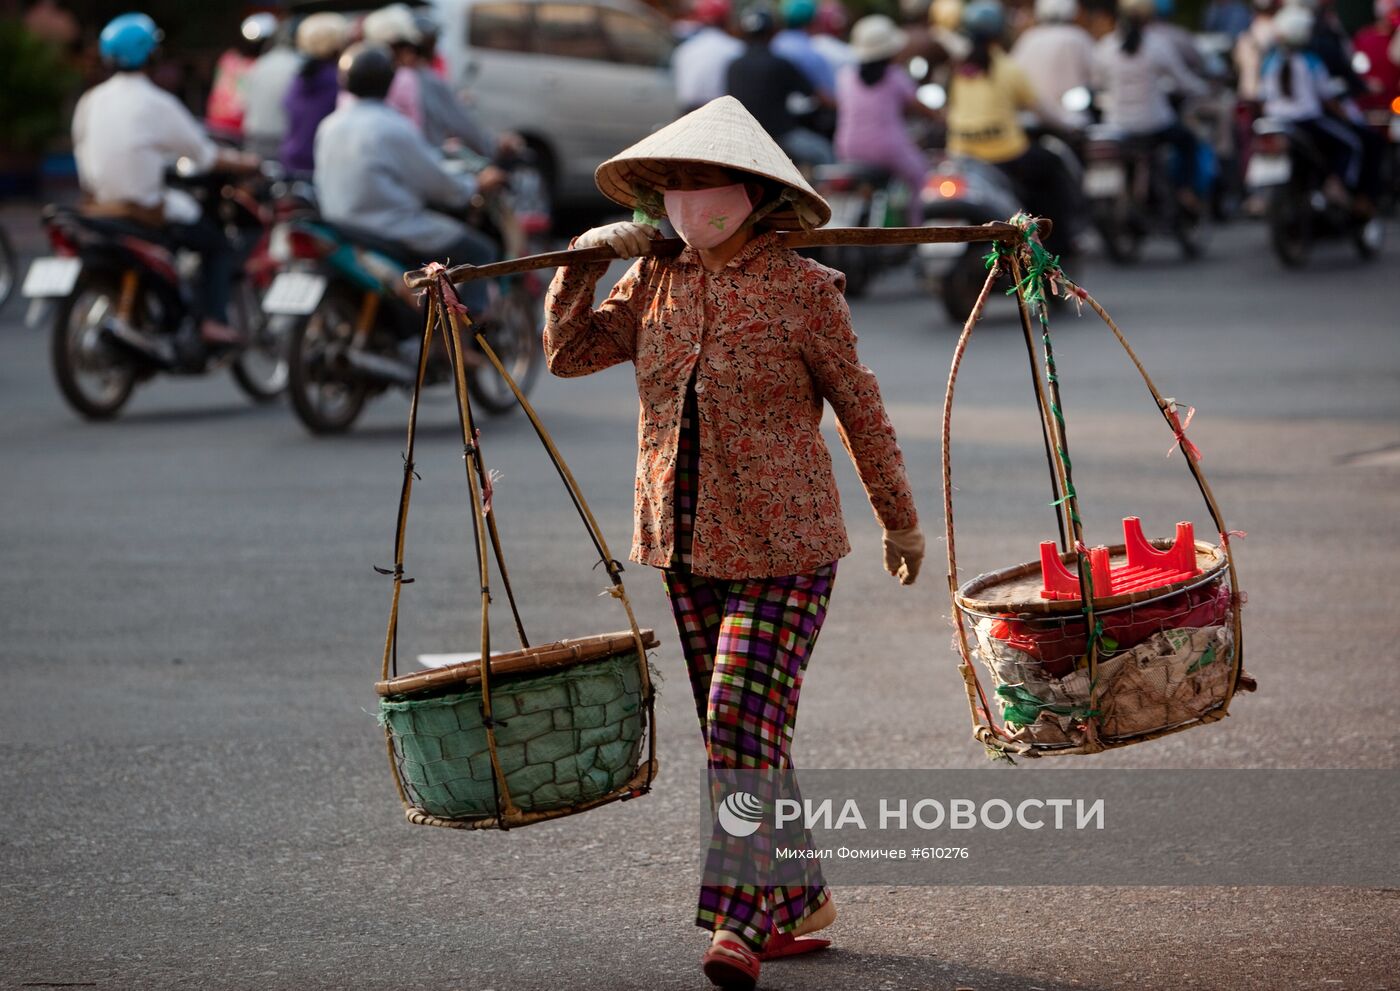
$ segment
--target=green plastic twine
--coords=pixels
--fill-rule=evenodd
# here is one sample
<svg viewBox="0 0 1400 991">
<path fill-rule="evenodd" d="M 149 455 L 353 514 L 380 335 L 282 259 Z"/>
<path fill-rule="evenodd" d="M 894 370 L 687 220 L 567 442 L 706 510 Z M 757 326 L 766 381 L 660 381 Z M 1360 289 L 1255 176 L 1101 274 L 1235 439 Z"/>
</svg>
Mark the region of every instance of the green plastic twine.
<svg viewBox="0 0 1400 991">
<path fill-rule="evenodd" d="M 1046 289 L 1057 282 L 1068 287 L 1070 283 L 1061 269 L 1059 256 L 1052 254 L 1035 239 L 1038 227 L 1034 218 L 1022 213 L 1012 218 L 1011 223 L 1021 228 L 1024 235 L 1020 242 L 1013 245 L 997 241 L 986 259 L 989 268 L 1004 256 L 1018 253 L 1026 273 L 1019 282 L 1007 290 L 1007 295 L 1021 295 L 1028 306 L 1033 308 L 1041 326 L 1046 380 L 1053 388 L 1059 382 L 1050 330 Z M 1082 529 L 1083 523 L 1078 513 L 1077 492 L 1072 481 L 1072 462 L 1063 446 L 1056 443 L 1055 450 L 1063 468 L 1065 483 L 1064 495 L 1051 505 L 1067 506 L 1071 521 Z M 1086 590 L 1084 613 L 1087 621 L 1090 603 L 1095 596 L 1091 571 L 1082 552 L 1076 550 L 1081 559 L 1080 575 Z M 1092 632 L 1092 643 L 1109 652 L 1118 646 L 1104 637 L 1104 625 L 1096 615 Z M 1065 420 L 1063 410 L 1052 400 L 1048 405 L 1052 415 L 1059 427 L 1057 437 L 1064 437 Z"/>
</svg>

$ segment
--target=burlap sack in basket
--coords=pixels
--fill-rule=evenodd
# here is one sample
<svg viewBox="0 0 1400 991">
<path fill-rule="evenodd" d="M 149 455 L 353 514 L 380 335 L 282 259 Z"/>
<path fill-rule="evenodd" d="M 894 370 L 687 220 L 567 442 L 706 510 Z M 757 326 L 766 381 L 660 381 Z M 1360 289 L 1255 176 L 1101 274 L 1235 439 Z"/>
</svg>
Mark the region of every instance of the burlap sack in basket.
<svg viewBox="0 0 1400 991">
<path fill-rule="evenodd" d="M 1226 698 L 1232 666 L 1233 634 L 1228 625 L 1190 629 L 1159 631 L 1142 644 L 1099 663 L 1100 685 L 1097 703 L 1099 737 L 1108 739 L 1131 736 L 1188 722 L 1217 707 Z M 1044 701 L 1062 707 L 1086 709 L 1089 699 L 1088 671 L 1078 670 L 1061 679 L 1045 678 L 1036 659 L 990 636 L 990 621 L 982 620 L 975 625 L 979 656 L 1003 685 L 1020 685 Z M 1082 743 L 1083 735 L 1074 729 L 1077 718 L 1046 712 L 1033 724 L 1014 730 L 1011 739 L 1053 745 Z"/>
</svg>

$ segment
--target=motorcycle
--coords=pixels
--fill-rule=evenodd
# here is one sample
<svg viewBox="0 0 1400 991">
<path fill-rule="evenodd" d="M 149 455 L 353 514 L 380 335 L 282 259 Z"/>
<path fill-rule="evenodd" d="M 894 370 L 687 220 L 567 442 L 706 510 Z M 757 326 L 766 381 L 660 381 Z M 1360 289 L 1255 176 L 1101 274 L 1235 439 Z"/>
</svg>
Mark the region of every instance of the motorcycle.
<svg viewBox="0 0 1400 991">
<path fill-rule="evenodd" d="M 419 301 L 404 285 L 403 272 L 425 261 L 410 247 L 355 227 L 311 216 L 290 219 L 274 231 L 271 252 L 281 267 L 262 304 L 288 341 L 290 403 L 297 418 L 315 435 L 344 433 L 355 423 L 369 399 L 394 387 L 411 390 L 416 379 L 422 331 Z M 522 391 L 530 390 L 543 359 L 540 338 L 544 284 L 535 272 L 493 281 L 488 287 L 490 303 L 485 314 L 473 314 L 472 334 L 481 333 Z M 528 234 L 516 219 L 508 189 L 476 195 L 462 220 L 496 240 L 506 257 L 529 253 Z M 464 371 L 471 398 L 489 413 L 502 414 L 515 407 L 514 393 L 472 342 Z M 450 381 L 452 372 L 446 347 L 438 340 L 429 356 L 425 385 Z"/>
<path fill-rule="evenodd" d="M 1085 147 L 1084 194 L 1090 205 L 1090 214 L 1110 260 L 1119 264 L 1133 264 L 1140 258 L 1144 241 L 1153 234 L 1165 234 L 1176 240 L 1185 259 L 1197 258 L 1204 252 L 1205 224 L 1200 212 L 1185 208 L 1178 199 L 1173 149 L 1148 138 L 1128 137 L 1105 125 L 1095 124 L 1087 128 Z"/>
<path fill-rule="evenodd" d="M 258 300 L 272 273 L 259 265 L 273 217 L 263 200 L 274 174 L 242 179 L 211 173 L 192 175 L 185 164 L 167 178 L 189 191 L 208 215 L 218 220 L 242 264 L 235 271 L 229 318 L 246 343 L 233 348 L 213 350 L 201 339 L 192 288 L 199 258 L 162 237 L 161 229 L 127 219 L 93 215 L 80 209 L 49 206 L 42 216 L 54 254 L 32 262 L 20 293 L 38 305 L 30 314 L 33 322 L 49 319 L 51 363 L 59 389 L 68 404 L 86 419 L 101 420 L 116 416 L 137 386 L 160 374 L 203 375 L 228 367 L 238 387 L 256 403 L 270 402 L 286 388 L 287 366 L 282 343 L 265 320 Z"/>
<path fill-rule="evenodd" d="M 832 217 L 827 228 L 893 227 L 905 225 L 907 199 L 914 194 L 901 179 L 881 167 L 854 163 L 837 163 L 813 168 L 812 185 L 831 207 Z M 811 255 L 823 264 L 842 272 L 846 275 L 845 293 L 850 299 L 862 296 L 879 273 L 904 265 L 914 254 L 914 245 L 861 246 L 838 245 L 811 250 Z"/>
<path fill-rule="evenodd" d="M 1378 218 L 1363 220 L 1353 213 L 1349 198 L 1328 194 L 1332 165 L 1306 132 L 1281 120 L 1260 117 L 1254 124 L 1255 144 L 1245 178 L 1250 191 L 1267 197 L 1266 215 L 1273 252 L 1283 266 L 1296 269 L 1304 265 L 1316 241 L 1349 239 L 1363 261 L 1376 256 L 1383 244 L 1384 226 Z"/>
<path fill-rule="evenodd" d="M 954 226 L 979 225 L 994 221 L 1004 221 L 1020 211 L 1018 198 L 1009 179 L 993 165 L 979 160 L 960 156 L 945 156 L 936 165 L 920 192 L 924 226 Z M 917 264 L 924 283 L 940 295 L 946 315 L 951 323 L 961 326 L 974 306 L 987 275 L 984 258 L 988 248 L 982 244 L 922 244 L 917 247 Z"/>
<path fill-rule="evenodd" d="M 1370 111 L 1366 115 L 1367 123 L 1385 143 L 1385 150 L 1382 161 L 1381 195 L 1377 206 L 1383 216 L 1394 216 L 1400 203 L 1400 97 L 1396 97 L 1389 108 Z"/>
<path fill-rule="evenodd" d="M 1110 260 L 1117 264 L 1132 264 L 1140 259 L 1144 240 L 1155 234 L 1165 234 L 1176 240 L 1185 258 L 1193 259 L 1203 255 L 1207 231 L 1203 211 L 1188 209 L 1179 201 L 1177 176 L 1180 166 L 1173 148 L 1151 138 L 1125 135 L 1110 125 L 1099 122 L 1100 110 L 1095 95 L 1086 87 L 1076 87 L 1066 92 L 1061 102 L 1067 111 L 1091 113 L 1096 122 L 1086 126 L 1081 144 L 1083 195 L 1088 204 L 1091 219 Z M 1198 167 L 1214 170 L 1214 153 L 1198 138 Z"/>
</svg>

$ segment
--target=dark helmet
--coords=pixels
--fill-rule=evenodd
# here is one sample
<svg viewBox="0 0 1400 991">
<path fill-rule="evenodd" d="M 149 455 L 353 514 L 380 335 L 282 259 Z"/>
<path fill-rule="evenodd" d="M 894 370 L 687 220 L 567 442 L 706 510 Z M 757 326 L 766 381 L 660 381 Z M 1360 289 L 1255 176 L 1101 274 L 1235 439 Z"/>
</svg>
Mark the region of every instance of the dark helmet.
<svg viewBox="0 0 1400 991">
<path fill-rule="evenodd" d="M 757 5 L 746 10 L 740 17 L 739 26 L 743 35 L 751 39 L 765 40 L 775 33 L 777 21 L 773 10 L 767 6 Z"/>
<path fill-rule="evenodd" d="M 423 43 L 436 43 L 440 33 L 440 26 L 437 18 L 430 14 L 419 11 L 415 11 L 413 15 L 415 25 L 423 39 Z"/>
<path fill-rule="evenodd" d="M 414 20 L 420 35 L 420 40 L 416 46 L 421 57 L 430 59 L 434 57 L 440 33 L 440 26 L 436 18 L 430 14 L 415 11 Z"/>
<path fill-rule="evenodd" d="M 352 46 L 343 53 L 338 64 L 340 84 L 343 89 L 358 98 L 382 100 L 387 96 L 396 71 L 395 61 L 389 50 L 382 46 L 366 43 L 361 43 Z"/>
</svg>

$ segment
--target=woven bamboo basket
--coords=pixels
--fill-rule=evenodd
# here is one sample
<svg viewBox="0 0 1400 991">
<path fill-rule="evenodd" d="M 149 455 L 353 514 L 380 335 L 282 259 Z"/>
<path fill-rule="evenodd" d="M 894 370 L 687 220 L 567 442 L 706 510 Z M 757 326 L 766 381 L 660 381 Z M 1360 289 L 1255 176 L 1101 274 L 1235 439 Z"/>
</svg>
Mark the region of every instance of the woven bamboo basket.
<svg viewBox="0 0 1400 991">
<path fill-rule="evenodd" d="M 1089 294 L 1069 280 L 1035 238 L 1036 221 L 1023 216 L 1012 220 L 1022 236 L 997 242 L 990 260 L 988 278 L 956 346 L 943 406 L 942 465 L 949 595 L 975 738 L 995 757 L 1088 754 L 1164 736 L 1225 718 L 1235 692 L 1256 687 L 1242 667 L 1244 642 L 1240 613 L 1243 602 L 1228 530 L 1173 400 L 1163 398 L 1116 324 Z M 1174 580 L 1096 595 L 1094 578 L 1122 572 L 1132 562 L 1127 543 L 1093 550 L 1085 546 L 1045 294 L 1063 295 L 1098 314 L 1132 361 L 1174 435 L 1219 534 L 1219 542 L 1194 541 L 1194 570 L 1182 570 Z M 1047 543 L 1046 557 L 960 582 L 957 563 L 950 450 L 955 387 L 963 356 L 994 284 L 1003 274 L 1011 277 L 1030 364 L 1032 388 L 1041 424 L 1059 536 L 1058 561 Z M 1074 590 L 1064 597 L 1045 597 L 1054 568 Z M 1168 553 L 1177 541 L 1142 538 L 1139 530 L 1137 547 Z M 991 677 L 995 688 L 990 699 L 976 671 L 979 663 Z M 1191 560 L 1191 551 L 1182 549 L 1179 560 Z"/>
<path fill-rule="evenodd" d="M 463 338 L 468 321 L 454 288 L 439 266 L 425 293 L 423 340 L 410 414 L 392 569 L 377 569 L 393 578 L 393 596 L 379 680 L 375 686 L 391 769 L 410 823 L 462 829 L 509 828 L 561 817 L 648 793 L 656 773 L 653 689 L 647 651 L 659 645 L 653 630 L 640 630 L 621 579 L 622 565 L 614 560 L 578 486 L 531 406 L 481 334 L 475 341 L 517 397 L 565 485 L 611 581 L 610 595 L 623 606 L 630 629 L 531 646 L 516 602 L 496 524 L 491 475 L 486 468 L 466 386 Z M 454 372 L 480 581 L 481 617 L 479 659 L 409 674 L 398 673 L 398 619 L 402 589 L 413 580 L 404 576 L 404 547 L 408 507 L 416 474 L 413 462 L 419 401 L 434 333 L 442 333 Z M 491 651 L 492 562 L 511 609 L 520 648 L 509 652 Z"/>
<path fill-rule="evenodd" d="M 640 785 L 645 703 L 633 634 L 626 632 L 568 640 L 498 655 L 491 659 L 497 755 L 507 788 L 522 816 L 580 807 Z M 377 683 L 381 718 L 393 740 L 401 776 L 414 808 L 440 820 L 490 818 L 496 814 L 496 784 L 482 711 L 481 663 L 473 661 L 421 673 L 409 674 Z M 644 648 L 660 646 L 652 630 L 643 630 Z"/>
</svg>

